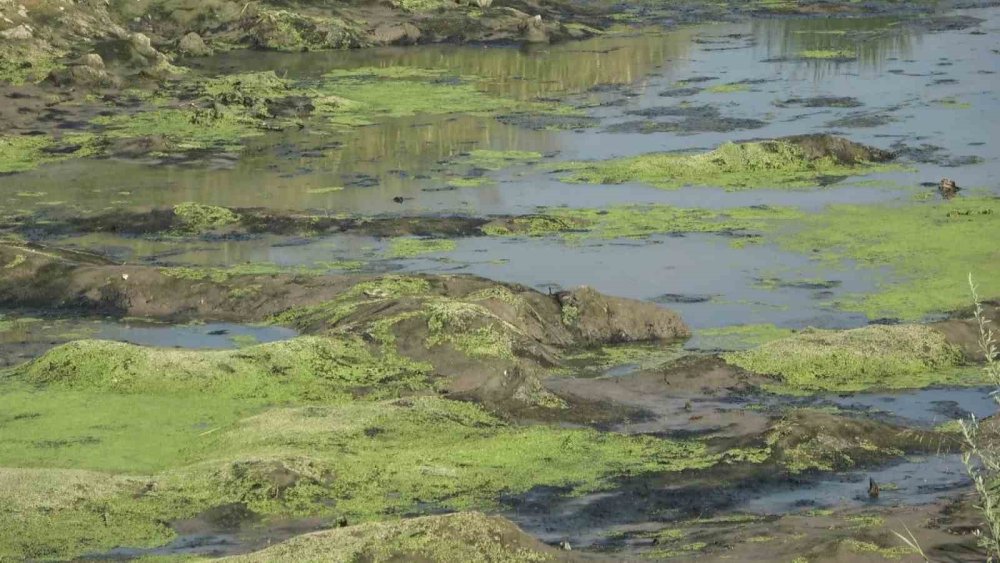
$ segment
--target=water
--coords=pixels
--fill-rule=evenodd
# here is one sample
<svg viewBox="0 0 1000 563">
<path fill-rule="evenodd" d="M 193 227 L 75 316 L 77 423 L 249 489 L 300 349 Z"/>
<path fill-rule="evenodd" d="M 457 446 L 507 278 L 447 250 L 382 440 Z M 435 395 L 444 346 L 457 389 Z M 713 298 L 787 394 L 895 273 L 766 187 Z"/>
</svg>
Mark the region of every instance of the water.
<svg viewBox="0 0 1000 563">
<path fill-rule="evenodd" d="M 442 68 L 457 75 L 478 75 L 482 90 L 519 99 L 561 98 L 586 108 L 596 126 L 572 131 L 537 130 L 484 117 L 458 114 L 391 118 L 343 133 L 283 132 L 252 139 L 242 153 L 201 163 L 169 166 L 122 160 L 72 160 L 0 179 L 0 201 L 14 209 L 64 209 L 82 213 L 110 207 L 140 209 L 188 201 L 326 213 L 397 214 L 526 214 L 546 206 L 597 207 L 619 204 L 661 203 L 703 207 L 792 205 L 814 210 L 831 203 L 870 203 L 911 199 L 920 183 L 956 176 L 962 185 L 996 192 L 1000 165 L 989 143 L 999 112 L 990 32 L 1000 27 L 1000 10 L 987 9 L 964 12 L 985 20 L 978 35 L 966 30 L 929 33 L 891 18 L 768 19 L 658 31 L 522 50 L 510 47 L 435 46 L 324 53 L 232 53 L 192 63 L 205 73 L 281 68 L 290 78 L 308 80 L 332 69 L 403 66 Z M 719 297 L 708 303 L 675 306 L 694 327 L 769 321 L 786 326 L 855 327 L 865 319 L 829 307 L 842 293 L 872 291 L 881 272 L 832 271 L 771 247 L 731 249 L 723 236 L 655 237 L 643 243 L 587 243 L 574 248 L 555 241 L 470 239 L 451 254 L 396 262 L 379 253 L 381 241 L 345 236 L 304 242 L 269 236 L 241 241 L 181 243 L 90 235 L 64 242 L 105 251 L 124 259 L 182 265 L 230 265 L 252 260 L 302 266 L 333 260 L 364 260 L 369 271 L 393 270 L 470 273 L 534 286 L 587 284 L 613 294 L 648 299 L 664 293 L 712 293 Z M 653 151 L 710 148 L 724 141 L 836 130 L 880 147 L 940 145 L 936 162 L 913 163 L 907 170 L 877 175 L 880 186 L 851 178 L 835 189 L 795 191 L 763 190 L 735 193 L 705 187 L 666 191 L 637 184 L 589 186 L 563 184 L 551 170 L 562 160 L 611 158 Z M 724 132 L 614 133 L 615 125 L 639 119 L 633 112 L 683 104 L 714 107 L 722 117 L 760 120 L 762 127 Z M 532 150 L 548 155 L 542 168 L 521 166 L 490 174 L 494 185 L 442 191 L 454 157 L 474 148 Z M 752 280 L 777 272 L 841 280 L 841 288 L 819 299 L 795 289 L 760 291 Z M 779 102 L 817 96 L 852 96 L 864 105 L 854 108 L 813 108 Z M 801 52 L 846 49 L 860 53 L 854 61 L 796 60 Z M 830 127 L 831 122 L 860 114 L 889 117 L 892 121 L 875 127 Z M 745 82 L 747 91 L 717 93 L 712 87 Z M 979 164 L 949 167 L 957 157 L 978 157 Z M 684 87 L 697 89 L 683 98 L 660 95 Z M 947 99 L 970 106 L 960 110 L 939 102 Z M 343 191 L 315 193 L 318 188 L 343 185 Z M 356 185 L 359 178 L 375 185 Z"/>
<path fill-rule="evenodd" d="M 288 327 L 244 325 L 228 323 L 209 323 L 185 325 L 161 325 L 138 322 L 65 318 L 40 318 L 24 317 L 15 319 L 5 325 L 0 325 L 0 367 L 15 365 L 39 356 L 53 347 L 73 340 L 84 339 L 110 340 L 155 347 L 193 349 L 232 349 L 247 345 L 285 340 L 295 337 L 299 333 Z"/>
</svg>

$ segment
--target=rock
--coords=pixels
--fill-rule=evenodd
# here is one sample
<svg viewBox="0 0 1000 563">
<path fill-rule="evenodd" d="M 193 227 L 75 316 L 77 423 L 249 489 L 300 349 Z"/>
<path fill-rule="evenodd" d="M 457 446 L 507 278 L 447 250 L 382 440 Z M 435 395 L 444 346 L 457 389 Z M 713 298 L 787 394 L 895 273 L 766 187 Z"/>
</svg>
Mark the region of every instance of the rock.
<svg viewBox="0 0 1000 563">
<path fill-rule="evenodd" d="M 105 69 L 105 64 L 103 58 L 98 54 L 92 53 L 82 56 L 76 63 L 76 65 L 88 67 L 94 69 Z"/>
<path fill-rule="evenodd" d="M 690 330 L 677 313 L 651 303 L 603 295 L 588 286 L 571 291 L 558 293 L 557 297 L 562 308 L 563 323 L 584 345 L 681 339 L 690 337 Z"/>
<path fill-rule="evenodd" d="M 380 44 L 413 44 L 419 41 L 421 37 L 421 31 L 414 25 L 410 23 L 406 23 L 394 25 L 383 23 L 376 27 L 372 32 L 372 36 L 375 43 Z"/>
<path fill-rule="evenodd" d="M 136 53 L 147 59 L 155 60 L 159 58 L 160 54 L 156 49 L 152 47 L 149 37 L 141 33 L 133 33 L 129 39 L 130 44 Z"/>
<path fill-rule="evenodd" d="M 22 24 L 20 25 L 0 32 L 0 37 L 7 40 L 17 40 L 22 41 L 31 39 L 33 36 L 33 31 L 31 27 L 26 24 Z"/>
<path fill-rule="evenodd" d="M 548 30 L 545 28 L 540 15 L 536 15 L 528 19 L 524 22 L 522 32 L 524 40 L 529 43 L 548 43 L 550 39 Z"/>
<path fill-rule="evenodd" d="M 81 58 L 77 63 L 66 68 L 53 70 L 47 79 L 56 86 L 71 86 L 88 88 L 99 87 L 114 87 L 119 85 L 119 79 L 105 70 L 103 60 L 99 55 L 89 54 Z"/>
<path fill-rule="evenodd" d="M 198 57 L 211 55 L 214 51 L 207 46 L 201 36 L 195 32 L 191 32 L 181 38 L 178 44 L 178 50 L 183 54 Z"/>
<path fill-rule="evenodd" d="M 960 189 L 956 182 L 952 179 L 944 178 L 939 182 L 939 191 L 945 199 L 950 199 L 954 197 Z"/>
</svg>

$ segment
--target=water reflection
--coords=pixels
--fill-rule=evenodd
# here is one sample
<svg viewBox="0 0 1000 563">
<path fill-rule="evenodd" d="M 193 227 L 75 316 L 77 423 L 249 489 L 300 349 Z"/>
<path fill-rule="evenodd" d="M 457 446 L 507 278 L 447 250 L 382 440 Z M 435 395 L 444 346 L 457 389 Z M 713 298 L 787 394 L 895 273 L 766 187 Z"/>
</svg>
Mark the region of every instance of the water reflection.
<svg viewBox="0 0 1000 563">
<path fill-rule="evenodd" d="M 756 39 L 757 53 L 765 59 L 778 60 L 799 60 L 803 53 L 814 56 L 807 61 L 818 79 L 834 72 L 839 62 L 831 59 L 854 58 L 861 70 L 870 72 L 882 70 L 889 58 L 910 58 L 920 37 L 913 29 L 901 24 L 897 18 L 878 17 L 874 18 L 772 19 L 752 20 L 752 33 Z M 825 60 L 824 55 L 831 57 Z"/>
<path fill-rule="evenodd" d="M 599 85 L 625 85 L 633 83 L 670 60 L 687 58 L 695 28 L 689 28 L 668 32 L 644 32 L 629 36 L 596 39 L 527 48 L 439 45 L 416 48 L 402 47 L 349 51 L 320 52 L 292 55 L 277 53 L 255 53 L 249 58 L 244 52 L 225 55 L 198 64 L 207 71 L 230 70 L 258 70 L 285 69 L 289 78 L 301 78 L 319 75 L 332 69 L 404 66 L 443 69 L 455 74 L 480 77 L 482 87 L 489 92 L 519 99 L 533 99 L 549 95 L 582 92 Z"/>
</svg>

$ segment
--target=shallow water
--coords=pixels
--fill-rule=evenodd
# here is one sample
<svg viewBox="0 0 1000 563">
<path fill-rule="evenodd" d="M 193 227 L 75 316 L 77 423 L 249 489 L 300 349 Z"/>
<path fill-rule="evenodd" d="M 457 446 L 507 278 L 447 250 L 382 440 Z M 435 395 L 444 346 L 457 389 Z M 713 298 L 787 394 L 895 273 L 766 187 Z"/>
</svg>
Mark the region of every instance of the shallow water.
<svg viewBox="0 0 1000 563">
<path fill-rule="evenodd" d="M 309 132 L 275 133 L 252 139 L 245 151 L 199 164 L 175 165 L 91 159 L 65 161 L 23 174 L 0 177 L 0 201 L 14 209 L 65 207 L 93 211 L 106 207 L 147 208 L 186 201 L 331 213 L 529 213 L 541 206 L 597 207 L 630 203 L 667 203 L 682 206 L 717 207 L 774 204 L 816 209 L 830 203 L 905 200 L 928 189 L 916 186 L 949 175 L 968 187 L 996 192 L 1000 161 L 989 143 L 1000 109 L 995 88 L 992 32 L 1000 27 L 1000 9 L 965 11 L 984 20 L 977 35 L 971 29 L 930 33 L 893 18 L 768 19 L 658 31 L 529 49 L 471 46 L 434 46 L 327 53 L 233 53 L 191 63 L 207 73 L 281 68 L 291 78 L 306 80 L 333 69 L 402 66 L 445 68 L 457 75 L 479 75 L 482 90 L 523 99 L 554 97 L 572 100 L 598 121 L 594 127 L 570 131 L 537 130 L 484 117 L 455 114 L 388 119 L 344 133 L 320 136 Z M 731 249 L 723 236 L 657 237 L 640 243 L 590 243 L 571 248 L 559 242 L 526 239 L 461 241 L 453 254 L 392 262 L 379 255 L 380 241 L 338 236 L 302 244 L 278 236 L 217 243 L 172 243 L 89 236 L 68 242 L 154 263 L 222 265 L 254 260 L 303 266 L 333 259 L 371 261 L 369 269 L 469 273 L 536 286 L 590 285 L 612 294 L 649 299 L 665 293 L 710 293 L 718 297 L 707 303 L 676 306 L 694 327 L 770 321 L 785 326 L 855 327 L 864 318 L 829 307 L 841 293 L 872 290 L 880 272 L 829 271 L 796 255 L 767 248 Z M 705 187 L 666 191 L 637 184 L 589 186 L 563 184 L 550 170 L 560 160 L 605 158 L 664 150 L 709 148 L 728 140 L 837 130 L 855 140 L 889 148 L 895 143 L 940 145 L 935 162 L 910 162 L 907 170 L 845 180 L 842 185 L 813 191 L 759 190 L 734 193 Z M 720 132 L 613 133 L 614 125 L 639 119 L 633 112 L 682 105 L 714 107 L 722 117 L 760 120 L 761 127 Z M 453 157 L 475 148 L 531 150 L 547 154 L 543 168 L 520 166 L 489 174 L 494 185 L 443 190 Z M 840 288 L 818 300 L 798 289 L 758 290 L 753 280 L 776 272 L 796 276 L 808 270 L 810 276 L 843 281 Z M 812 108 L 780 101 L 817 96 L 852 96 L 862 105 L 851 108 Z M 847 49 L 860 55 L 850 62 L 798 59 L 802 52 Z M 828 125 L 838 119 L 860 116 L 889 116 L 890 123 L 864 128 Z M 949 167 L 957 157 L 978 157 L 980 163 Z M 742 91 L 712 90 L 726 84 L 741 84 Z M 344 186 L 342 191 L 314 193 L 328 186 Z"/>
</svg>

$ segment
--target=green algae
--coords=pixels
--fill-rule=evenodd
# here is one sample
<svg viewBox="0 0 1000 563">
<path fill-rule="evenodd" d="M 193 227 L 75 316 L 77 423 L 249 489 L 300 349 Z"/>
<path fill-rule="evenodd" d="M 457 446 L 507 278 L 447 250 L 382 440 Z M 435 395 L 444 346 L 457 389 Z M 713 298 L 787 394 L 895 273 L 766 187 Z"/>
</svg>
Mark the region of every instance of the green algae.
<svg viewBox="0 0 1000 563">
<path fill-rule="evenodd" d="M 227 208 L 200 204 L 191 202 L 187 202 L 173 206 L 174 214 L 179 223 L 176 229 L 179 233 L 190 234 L 200 234 L 225 227 L 239 221 L 239 216 Z"/>
<path fill-rule="evenodd" d="M 981 294 L 989 298 L 1000 295 L 1000 259 L 995 233 L 1000 232 L 1000 200 L 989 197 L 970 197 L 938 202 L 874 205 L 834 205 L 819 213 L 806 215 L 789 224 L 791 228 L 777 237 L 777 242 L 784 248 L 805 253 L 825 262 L 837 264 L 856 264 L 862 268 L 877 270 L 888 267 L 892 276 L 879 284 L 876 293 L 848 295 L 836 303 L 840 308 L 863 312 L 871 318 L 891 317 L 906 320 L 920 320 L 931 314 L 955 310 L 965 307 L 968 301 L 968 277 L 970 273 L 979 281 Z"/>
<path fill-rule="evenodd" d="M 709 93 L 735 93 L 750 91 L 750 85 L 745 83 L 726 83 L 708 87 L 705 91 Z"/>
<path fill-rule="evenodd" d="M 254 123 L 230 113 L 224 113 L 210 119 L 210 123 L 201 122 L 198 113 L 188 110 L 166 108 L 139 112 L 131 115 L 115 115 L 96 118 L 93 123 L 103 127 L 102 136 L 111 139 L 127 139 L 155 135 L 161 135 L 174 151 L 190 151 L 210 149 L 234 151 L 243 148 L 243 139 L 263 134 L 262 130 Z"/>
<path fill-rule="evenodd" d="M 0 466 L 74 469 L 142 474 L 162 470 L 176 463 L 186 450 L 198 443 L 200 435 L 214 428 L 224 427 L 243 417 L 255 414 L 264 407 L 261 401 L 228 397 L 213 393 L 144 393 L 123 395 L 96 389 L 80 389 L 51 386 L 43 388 L 17 381 L 0 382 Z"/>
<path fill-rule="evenodd" d="M 154 545 L 166 543 L 173 532 L 162 523 L 191 516 L 212 507 L 241 504 L 259 515 L 344 517 L 353 522 L 396 517 L 438 507 L 455 510 L 496 508 L 503 494 L 521 494 L 537 486 L 567 487 L 573 495 L 610 488 L 619 476 L 706 468 L 720 459 L 697 442 L 542 426 L 513 427 L 473 404 L 425 397 L 381 403 L 349 402 L 341 405 L 272 409 L 217 430 L 203 431 L 176 467 L 141 478 L 109 478 L 102 474 L 88 474 L 85 483 L 73 483 L 77 470 L 0 470 L 0 479 L 16 472 L 20 484 L 0 488 L 0 520 L 23 523 L 17 536 L 0 537 L 0 555 L 44 554 L 47 558 L 67 558 L 120 545 Z M 67 490 L 48 490 L 46 481 L 30 477 L 48 475 L 74 485 Z M 65 508 L 53 511 L 44 508 L 57 503 Z"/>
<path fill-rule="evenodd" d="M 60 560 L 119 545 L 152 546 L 166 543 L 174 534 L 165 522 L 156 519 L 157 513 L 135 499 L 145 491 L 149 481 L 140 477 L 128 477 L 78 470 L 0 468 L 0 560 Z"/>
<path fill-rule="evenodd" d="M 20 136 L 0 136 L 0 174 L 22 172 L 34 169 L 43 164 L 79 157 L 89 156 L 96 153 L 97 149 L 94 135 L 86 133 L 74 133 L 61 136 L 58 140 L 52 137 L 44 135 Z"/>
<path fill-rule="evenodd" d="M 772 324 L 752 324 L 750 325 L 737 325 L 696 330 L 692 341 L 689 345 L 698 349 L 713 350 L 743 350 L 756 347 L 772 341 L 787 337 L 793 334 L 792 330 L 778 327 Z"/>
<path fill-rule="evenodd" d="M 546 236 L 558 234 L 567 239 L 594 238 L 608 239 L 641 238 L 659 234 L 703 232 L 708 233 L 758 232 L 772 229 L 779 221 L 798 217 L 802 214 L 793 208 L 760 206 L 743 208 L 717 209 L 681 208 L 667 205 L 651 204 L 614 206 L 600 209 L 585 209 L 549 208 L 541 210 L 543 214 L 495 221 L 486 225 L 482 229 L 485 234 L 492 236 Z"/>
<path fill-rule="evenodd" d="M 406 360 L 394 355 L 377 355 L 359 340 L 349 337 L 300 337 L 287 341 L 263 344 L 238 350 L 199 351 L 150 348 L 109 341 L 77 341 L 55 348 L 39 358 L 14 369 L 12 377 L 36 385 L 52 385 L 60 388 L 97 390 L 125 394 L 209 392 L 229 397 L 281 402 L 346 400 L 358 396 L 382 398 L 430 388 L 429 366 Z"/>
<path fill-rule="evenodd" d="M 918 388 L 936 384 L 972 384 L 982 381 L 972 370 L 960 370 L 963 359 L 961 352 L 946 341 L 944 335 L 929 327 L 918 325 L 873 325 L 867 327 L 843 331 L 809 329 L 784 338 L 773 340 L 750 350 L 726 353 L 723 357 L 727 362 L 752 372 L 774 377 L 780 382 L 774 389 L 797 392 L 840 391 L 858 391 L 868 389 Z"/>
<path fill-rule="evenodd" d="M 435 239 L 413 238 L 406 237 L 404 238 L 394 238 L 390 243 L 387 255 L 392 258 L 405 258 L 418 256 L 426 254 L 434 254 L 452 252 L 457 246 L 455 241 L 448 239 Z"/>
<path fill-rule="evenodd" d="M 760 188 L 787 189 L 821 186 L 826 177 L 858 176 L 888 169 L 887 165 L 857 158 L 841 159 L 830 154 L 822 155 L 812 154 L 799 143 L 781 139 L 770 141 L 726 143 L 709 152 L 689 154 L 669 153 L 655 153 L 601 162 L 589 162 L 570 164 L 572 173 L 563 180 L 574 183 L 617 184 L 636 181 L 664 189 L 676 189 L 686 186 L 720 187 L 732 191 Z"/>
<path fill-rule="evenodd" d="M 515 494 L 540 485 L 569 487 L 575 494 L 606 489 L 617 476 L 709 467 L 719 459 L 699 443 L 541 426 L 512 427 L 474 405 L 427 397 L 394 403 L 352 403 L 341 407 L 276 410 L 248 419 L 226 432 L 210 436 L 204 447 L 214 457 L 245 456 L 266 457 L 273 452 L 302 451 L 321 458 L 338 477 L 331 485 L 340 509 L 355 519 L 368 519 L 379 515 L 398 513 L 423 500 L 454 509 L 496 507 L 500 492 Z M 331 452 L 331 445 L 343 444 Z M 388 497 L 383 491 L 398 493 Z"/>
<path fill-rule="evenodd" d="M 513 359 L 513 335 L 520 332 L 517 328 L 504 321 L 479 304 L 445 299 L 429 302 L 426 308 L 429 335 L 425 343 L 429 350 L 446 342 L 472 358 L 490 358 Z M 484 320 L 489 324 L 483 325 Z"/>
</svg>

